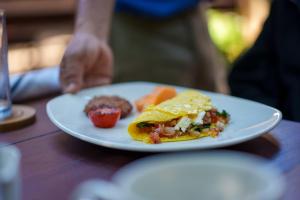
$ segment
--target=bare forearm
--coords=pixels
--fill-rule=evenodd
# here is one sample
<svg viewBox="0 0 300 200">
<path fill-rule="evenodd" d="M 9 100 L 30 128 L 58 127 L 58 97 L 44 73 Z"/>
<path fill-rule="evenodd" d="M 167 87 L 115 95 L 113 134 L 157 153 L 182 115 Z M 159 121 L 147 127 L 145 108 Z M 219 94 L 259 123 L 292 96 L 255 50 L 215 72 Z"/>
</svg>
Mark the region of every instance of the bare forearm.
<svg viewBox="0 0 300 200">
<path fill-rule="evenodd" d="M 102 39 L 107 40 L 108 38 L 110 27 L 111 19 L 115 1 L 113 0 L 78 0 L 78 8 L 77 15 L 76 19 L 75 32 L 84 32 L 93 34 L 99 38 Z"/>
</svg>

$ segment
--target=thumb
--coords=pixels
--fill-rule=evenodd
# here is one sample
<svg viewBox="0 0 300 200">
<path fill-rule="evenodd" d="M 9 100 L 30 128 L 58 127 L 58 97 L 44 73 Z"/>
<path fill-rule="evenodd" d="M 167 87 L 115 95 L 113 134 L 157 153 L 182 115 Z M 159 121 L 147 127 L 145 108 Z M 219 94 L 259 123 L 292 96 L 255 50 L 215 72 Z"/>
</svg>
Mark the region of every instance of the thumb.
<svg viewBox="0 0 300 200">
<path fill-rule="evenodd" d="M 84 67 L 83 64 L 74 60 L 63 59 L 61 63 L 60 70 L 60 84 L 63 92 L 66 93 L 75 93 L 79 91 L 82 87 L 83 77 L 83 71 Z"/>
</svg>

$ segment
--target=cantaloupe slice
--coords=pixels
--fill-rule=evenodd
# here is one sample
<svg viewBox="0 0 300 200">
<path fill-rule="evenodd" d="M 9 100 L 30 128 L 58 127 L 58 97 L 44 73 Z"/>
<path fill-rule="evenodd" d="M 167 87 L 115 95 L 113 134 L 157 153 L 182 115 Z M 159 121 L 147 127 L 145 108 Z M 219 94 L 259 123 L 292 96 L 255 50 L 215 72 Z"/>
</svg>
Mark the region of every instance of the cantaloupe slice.
<svg viewBox="0 0 300 200">
<path fill-rule="evenodd" d="M 166 86 L 156 86 L 152 92 L 152 93 L 146 95 L 142 97 L 136 101 L 135 102 L 136 107 L 139 112 L 141 112 L 148 106 L 152 104 L 152 105 L 156 105 L 160 103 L 176 96 L 176 89 L 172 87 Z"/>
</svg>

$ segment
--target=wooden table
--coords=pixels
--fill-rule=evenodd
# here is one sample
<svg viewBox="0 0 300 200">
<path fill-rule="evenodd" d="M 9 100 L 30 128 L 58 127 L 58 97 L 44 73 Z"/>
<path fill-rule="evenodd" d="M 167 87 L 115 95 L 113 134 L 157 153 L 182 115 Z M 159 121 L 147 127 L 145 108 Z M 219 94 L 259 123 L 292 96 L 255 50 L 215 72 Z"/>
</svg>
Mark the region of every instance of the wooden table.
<svg viewBox="0 0 300 200">
<path fill-rule="evenodd" d="M 37 120 L 35 124 L 21 130 L 10 132 L 0 134 L 0 141 L 17 146 L 20 150 L 22 154 L 21 171 L 22 176 L 23 198 L 24 200 L 68 199 L 71 192 L 78 184 L 85 180 L 93 178 L 97 178 L 109 180 L 118 169 L 132 161 L 152 154 L 122 151 L 105 148 L 84 142 L 65 134 L 52 124 L 46 115 L 45 106 L 49 98 L 29 102 L 27 103 L 37 109 Z M 248 152 L 264 157 L 281 169 L 285 175 L 287 183 L 287 188 L 283 199 L 289 200 L 300 199 L 300 123 L 283 120 L 275 129 L 261 137 L 226 149 Z"/>
</svg>

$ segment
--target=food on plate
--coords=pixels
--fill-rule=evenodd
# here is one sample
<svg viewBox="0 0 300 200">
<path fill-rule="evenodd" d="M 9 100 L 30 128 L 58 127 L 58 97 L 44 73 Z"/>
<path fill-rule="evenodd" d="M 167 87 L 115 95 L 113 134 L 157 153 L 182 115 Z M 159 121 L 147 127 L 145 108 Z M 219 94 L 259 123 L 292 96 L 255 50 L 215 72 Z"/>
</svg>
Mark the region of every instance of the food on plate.
<svg viewBox="0 0 300 200">
<path fill-rule="evenodd" d="M 97 96 L 90 100 L 86 106 L 85 107 L 84 112 L 88 115 L 90 111 L 95 110 L 99 108 L 117 108 L 121 110 L 121 118 L 125 118 L 126 117 L 130 114 L 132 110 L 132 106 L 129 101 L 128 101 L 125 99 L 118 96 L 106 96 L 102 95 L 104 96 Z"/>
<path fill-rule="evenodd" d="M 120 118 L 121 114 L 121 110 L 118 108 L 97 108 L 99 109 L 91 110 L 88 114 L 88 116 L 91 121 L 94 125 L 95 126 L 101 128 L 110 128 L 114 127 L 117 122 Z"/>
<path fill-rule="evenodd" d="M 172 98 L 176 96 L 176 90 L 174 87 L 166 86 L 158 86 L 154 88 L 154 89 L 151 93 L 146 95 L 142 97 L 136 101 L 135 102 L 136 107 L 139 112 L 142 112 L 144 109 L 145 108 L 150 105 L 156 105 L 162 102 Z"/>
<path fill-rule="evenodd" d="M 175 97 L 155 106 L 148 106 L 128 127 L 128 131 L 132 138 L 136 140 L 154 144 L 164 142 L 168 142 L 190 140 L 208 136 L 214 137 L 218 136 L 220 132 L 224 130 L 225 126 L 228 124 L 230 117 L 228 113 L 224 110 L 221 112 L 214 108 L 209 97 L 195 90 L 188 90 L 179 94 Z"/>
</svg>

